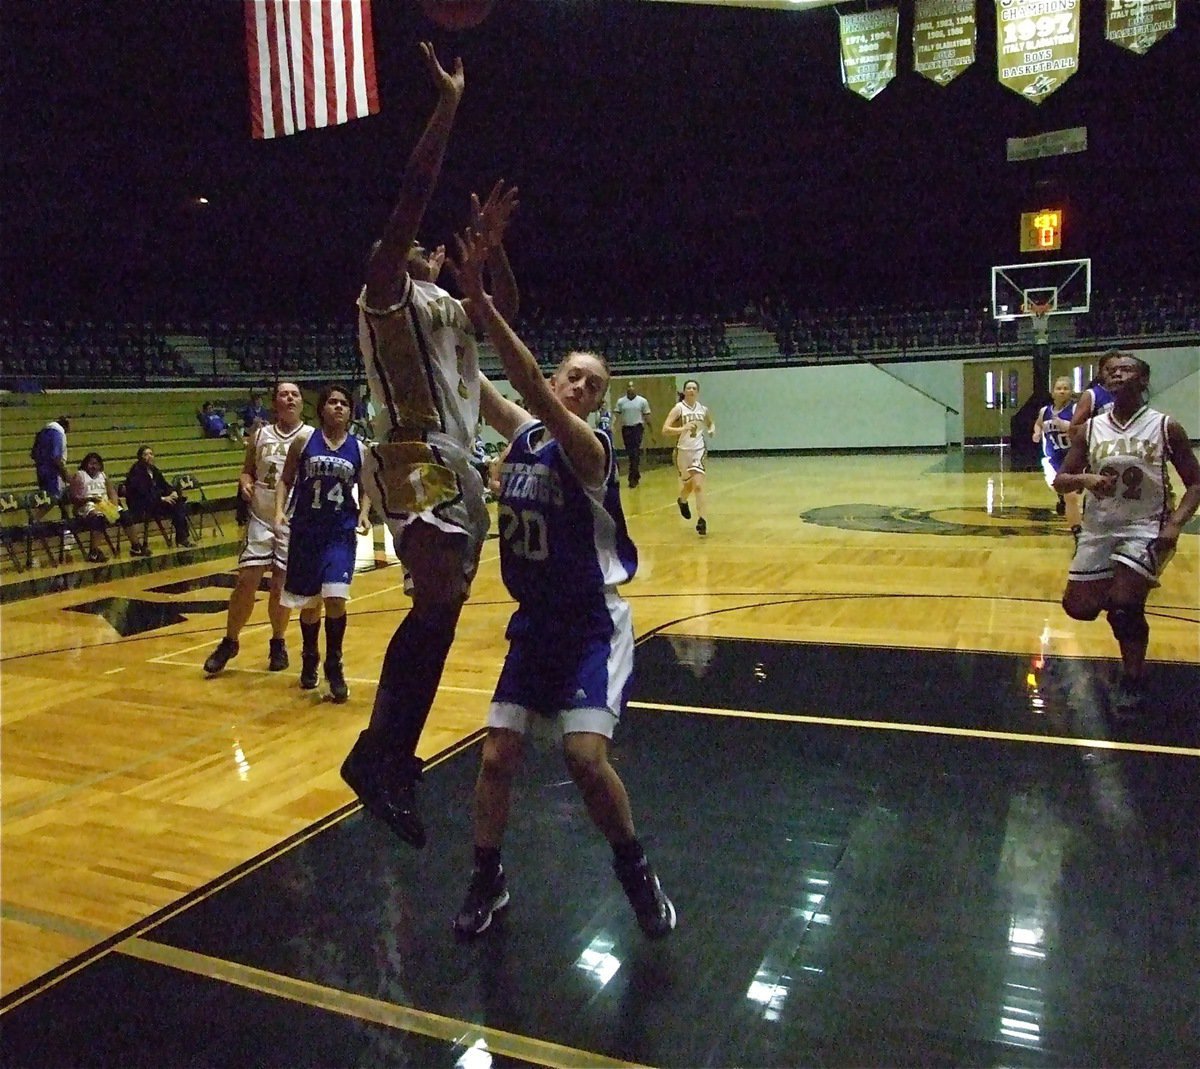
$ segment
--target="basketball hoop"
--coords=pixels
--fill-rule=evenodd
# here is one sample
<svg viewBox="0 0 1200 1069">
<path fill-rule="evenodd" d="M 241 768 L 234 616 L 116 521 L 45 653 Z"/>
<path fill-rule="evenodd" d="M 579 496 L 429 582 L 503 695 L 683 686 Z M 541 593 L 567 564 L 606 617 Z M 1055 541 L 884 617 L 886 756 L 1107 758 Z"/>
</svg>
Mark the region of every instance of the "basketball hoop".
<svg viewBox="0 0 1200 1069">
<path fill-rule="evenodd" d="M 1035 345 L 1043 345 L 1048 342 L 1049 322 L 1049 315 L 1052 310 L 1052 301 L 1029 301 L 1024 309 L 1030 317 L 1030 323 Z"/>
</svg>

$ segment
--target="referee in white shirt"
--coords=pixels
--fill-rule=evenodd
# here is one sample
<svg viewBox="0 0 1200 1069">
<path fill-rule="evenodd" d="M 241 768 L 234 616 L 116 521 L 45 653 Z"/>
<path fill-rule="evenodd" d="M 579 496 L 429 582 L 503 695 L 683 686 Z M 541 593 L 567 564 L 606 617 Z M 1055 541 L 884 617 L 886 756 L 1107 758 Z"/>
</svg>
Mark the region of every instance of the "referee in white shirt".
<svg viewBox="0 0 1200 1069">
<path fill-rule="evenodd" d="M 628 484 L 631 489 L 640 483 L 640 468 L 643 436 L 645 428 L 650 423 L 651 409 L 648 401 L 638 393 L 632 381 L 627 384 L 625 394 L 616 402 L 615 410 L 621 429 L 622 443 L 629 460 Z"/>
</svg>

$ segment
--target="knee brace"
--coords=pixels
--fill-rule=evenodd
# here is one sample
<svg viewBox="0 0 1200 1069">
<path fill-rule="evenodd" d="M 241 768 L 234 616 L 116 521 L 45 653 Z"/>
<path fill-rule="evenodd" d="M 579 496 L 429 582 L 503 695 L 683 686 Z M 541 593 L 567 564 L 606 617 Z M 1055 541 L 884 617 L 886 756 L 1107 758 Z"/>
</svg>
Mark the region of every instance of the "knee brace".
<svg viewBox="0 0 1200 1069">
<path fill-rule="evenodd" d="M 1107 618 L 1114 637 L 1119 641 L 1147 642 L 1149 635 L 1149 627 L 1144 612 L 1144 606 L 1120 606 L 1108 609 Z"/>
</svg>

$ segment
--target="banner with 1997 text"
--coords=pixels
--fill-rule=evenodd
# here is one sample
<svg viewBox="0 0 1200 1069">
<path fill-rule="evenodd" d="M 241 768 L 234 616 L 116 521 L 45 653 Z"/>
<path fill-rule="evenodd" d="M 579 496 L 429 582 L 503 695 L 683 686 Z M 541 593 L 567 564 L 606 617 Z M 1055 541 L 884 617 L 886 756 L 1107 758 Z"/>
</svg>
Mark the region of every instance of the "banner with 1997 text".
<svg viewBox="0 0 1200 1069">
<path fill-rule="evenodd" d="M 1078 70 L 1080 37 L 1079 28 L 1080 0 L 996 0 L 997 16 L 997 64 L 999 82 L 1037 105 L 1064 84 Z"/>
</svg>

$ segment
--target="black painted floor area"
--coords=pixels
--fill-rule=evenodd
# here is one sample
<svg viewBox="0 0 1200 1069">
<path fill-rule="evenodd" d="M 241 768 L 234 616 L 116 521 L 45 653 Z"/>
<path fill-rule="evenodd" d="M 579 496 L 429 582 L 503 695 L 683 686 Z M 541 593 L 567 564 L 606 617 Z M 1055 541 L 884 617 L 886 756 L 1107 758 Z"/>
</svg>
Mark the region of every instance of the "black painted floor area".
<svg viewBox="0 0 1200 1069">
<path fill-rule="evenodd" d="M 1198 751 L 1198 666 L 1154 665 L 1153 715 L 1117 721 L 1105 707 L 1106 663 L 975 654 L 658 636 L 640 645 L 634 701 L 614 747 L 614 762 L 629 789 L 641 836 L 679 911 L 679 929 L 659 944 L 643 938 L 610 870 L 610 855 L 548 743 L 531 745 L 504 852 L 513 902 L 506 916 L 472 945 L 455 943 L 449 927 L 470 867 L 469 803 L 479 749 L 473 746 L 429 771 L 423 791 L 431 845 L 416 854 L 360 813 L 339 822 L 145 934 L 147 941 L 613 1059 L 663 1066 L 929 1065 L 934 1066 L 1180 1065 L 1200 1063 L 1200 766 L 1196 752 L 1152 752 L 1153 745 Z M 516 1065 L 460 1046 L 146 962 L 115 951 L 0 1017 L 4 1065 Z M 1031 735 L 1043 741 L 869 728 L 845 720 Z M 819 718 L 816 722 L 723 715 L 722 709 Z M 662 711 L 654 702 L 708 711 Z M 1107 749 L 1105 740 L 1146 748 Z"/>
</svg>

